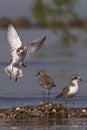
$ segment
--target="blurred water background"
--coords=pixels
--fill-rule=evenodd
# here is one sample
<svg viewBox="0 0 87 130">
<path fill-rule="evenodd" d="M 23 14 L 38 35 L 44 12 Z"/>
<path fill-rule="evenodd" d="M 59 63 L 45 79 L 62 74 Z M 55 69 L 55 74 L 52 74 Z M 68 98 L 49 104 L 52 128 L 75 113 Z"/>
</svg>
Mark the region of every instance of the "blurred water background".
<svg viewBox="0 0 87 130">
<path fill-rule="evenodd" d="M 15 105 L 22 105 L 27 103 L 31 104 L 35 104 L 42 100 L 42 89 L 38 84 L 38 80 L 36 76 L 37 71 L 40 69 L 45 69 L 49 75 L 53 78 L 56 84 L 56 88 L 51 89 L 51 95 L 52 101 L 57 102 L 61 100 L 62 99 L 58 100 L 54 97 L 61 91 L 64 86 L 68 84 L 71 75 L 75 73 L 79 74 L 80 76 L 83 80 L 83 82 L 79 82 L 80 91 L 79 92 L 76 96 L 77 103 L 76 104 L 77 107 L 82 106 L 87 106 L 86 98 L 87 89 L 86 84 L 87 86 L 86 70 L 87 72 L 86 66 L 87 68 L 87 62 L 86 58 L 87 54 L 87 45 L 86 41 L 83 41 L 82 38 L 86 34 L 81 31 L 81 30 L 76 29 L 70 30 L 77 34 L 78 32 L 79 34 L 79 41 L 68 45 L 60 41 L 57 35 L 54 35 L 50 30 L 44 29 L 17 29 L 18 34 L 19 32 L 20 37 L 25 45 L 27 41 L 31 41 L 39 37 L 46 35 L 48 37 L 47 38 L 42 47 L 36 54 L 29 58 L 27 56 L 24 62 L 25 62 L 26 68 L 23 68 L 23 72 L 24 76 L 18 79 L 18 82 L 16 83 L 14 78 L 11 80 L 9 80 L 9 76 L 4 72 L 4 68 L 9 64 L 8 60 L 12 57 L 11 56 L 6 37 L 6 30 L 0 30 L 1 41 L 0 54 L 0 62 L 1 74 L 0 83 L 1 81 L 0 90 L 0 107 L 7 107 Z"/>
<path fill-rule="evenodd" d="M 30 105 L 39 103 L 42 99 L 42 90 L 40 86 L 38 85 L 38 81 L 36 75 L 36 74 L 39 69 L 43 69 L 46 70 L 49 75 L 54 79 L 56 86 L 56 88 L 51 89 L 51 99 L 50 99 L 53 103 L 55 102 L 59 102 L 65 104 L 65 100 L 63 99 L 58 99 L 60 100 L 55 99 L 55 96 L 60 93 L 63 87 L 68 84 L 71 75 L 75 73 L 79 74 L 80 76 L 83 80 L 83 82 L 79 82 L 79 86 L 80 88 L 78 93 L 75 97 L 76 103 L 76 107 L 87 107 L 87 39 L 86 37 L 87 33 L 82 30 L 82 29 L 77 28 L 73 28 L 69 31 L 76 35 L 78 40 L 74 42 L 74 41 L 68 44 L 61 41 L 60 37 L 49 29 L 43 28 L 44 29 L 36 28 L 31 28 L 27 29 L 21 28 L 16 28 L 17 31 L 24 45 L 26 43 L 42 36 L 47 36 L 47 38 L 40 50 L 34 55 L 31 57 L 26 57 L 25 62 L 26 68 L 23 68 L 23 72 L 24 76 L 21 78 L 19 78 L 17 83 L 15 83 L 15 79 L 9 80 L 9 79 L 8 75 L 4 72 L 4 68 L 9 64 L 8 60 L 12 57 L 11 56 L 7 41 L 6 34 L 6 29 L 0 29 L 0 82 L 0 108 L 8 108 L 14 106 L 21 106 L 26 104 L 30 104 Z M 37 123 L 32 125 L 27 124 L 22 126 L 22 124 L 18 125 L 18 127 L 16 126 L 9 127 L 8 125 L 1 124 L 1 126 L 2 130 L 12 129 L 16 129 L 20 130 L 24 129 L 29 130 L 27 129 L 42 130 L 58 130 L 63 129 L 67 130 L 72 129 L 86 130 L 87 128 L 87 121 L 85 118 L 84 120 L 80 119 L 76 119 L 77 126 L 73 127 L 72 124 L 72 120 L 65 120 L 62 122 L 63 124 L 55 122 L 56 121 L 51 121 L 51 125 L 49 120 L 48 123 L 49 124 L 45 124 L 41 125 Z M 7 16 L 11 18 L 13 18 L 20 15 L 20 16 L 24 15 L 28 17 L 28 16 L 32 14 L 29 13 L 30 9 L 29 7 L 32 5 L 33 1 L 25 0 L 26 1 L 14 0 L 16 1 L 10 0 L 1 0 L 0 3 L 0 16 Z M 80 1 L 80 3 L 75 5 L 75 10 L 79 13 L 80 17 L 84 17 L 86 16 L 87 8 L 87 2 L 86 0 Z M 72 107 L 72 103 L 70 99 L 69 104 L 69 106 Z M 45 91 L 46 93 L 46 101 L 47 99 L 47 91 Z"/>
</svg>

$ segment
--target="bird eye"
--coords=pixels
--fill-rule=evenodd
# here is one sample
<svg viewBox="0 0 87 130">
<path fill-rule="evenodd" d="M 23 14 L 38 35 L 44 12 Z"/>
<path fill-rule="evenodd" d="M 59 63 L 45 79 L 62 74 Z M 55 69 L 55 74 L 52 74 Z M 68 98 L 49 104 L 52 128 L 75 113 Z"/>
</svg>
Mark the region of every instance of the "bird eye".
<svg viewBox="0 0 87 130">
<path fill-rule="evenodd" d="M 75 79 L 77 79 L 79 78 L 75 76 Z"/>
<path fill-rule="evenodd" d="M 38 75 L 40 75 L 40 72 L 38 72 Z"/>
</svg>

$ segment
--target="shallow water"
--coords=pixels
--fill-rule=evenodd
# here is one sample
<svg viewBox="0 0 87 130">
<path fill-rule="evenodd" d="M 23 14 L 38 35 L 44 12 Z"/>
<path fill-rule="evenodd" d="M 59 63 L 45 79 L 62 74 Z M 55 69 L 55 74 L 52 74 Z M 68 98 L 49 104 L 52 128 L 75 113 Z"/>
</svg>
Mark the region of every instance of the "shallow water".
<svg viewBox="0 0 87 130">
<path fill-rule="evenodd" d="M 57 35 L 54 35 L 50 30 L 42 29 L 26 29 L 17 29 L 18 34 L 19 34 L 21 39 L 23 42 L 23 44 L 45 35 L 47 36 L 47 38 L 40 50 L 34 55 L 30 57 L 31 58 L 26 57 L 24 62 L 27 67 L 23 69 L 23 77 L 18 79 L 18 82 L 16 83 L 14 78 L 10 81 L 8 75 L 4 72 L 4 68 L 9 64 L 8 60 L 12 57 L 11 56 L 6 37 L 6 30 L 0 30 L 0 38 L 1 40 L 0 45 L 1 43 L 0 52 L 0 69 L 1 73 L 0 82 L 1 83 L 0 88 L 0 106 L 2 107 L 6 107 L 17 105 L 22 105 L 27 103 L 32 104 L 36 104 L 40 101 L 42 100 L 42 89 L 38 84 L 38 80 L 36 76 L 37 71 L 40 69 L 45 69 L 50 76 L 54 79 L 56 86 L 56 87 L 51 90 L 51 100 L 54 102 L 59 102 L 55 98 L 56 95 L 60 93 L 63 87 L 68 84 L 71 75 L 75 73 L 79 74 L 80 76 L 83 80 L 83 82 L 79 82 L 79 86 L 80 88 L 78 93 L 75 98 L 76 98 L 76 107 L 81 106 L 87 106 L 87 101 L 86 103 L 87 95 L 87 68 L 87 44 L 83 37 L 86 34 L 80 30 L 71 30 L 75 33 L 81 35 L 81 37 L 79 37 L 78 42 L 67 44 L 66 42 L 65 44 L 60 41 Z M 64 99 L 60 99 L 59 101 L 64 103 Z M 45 89 L 46 95 L 46 99 L 47 97 L 47 92 Z M 71 100 L 69 103 L 71 104 Z"/>
<path fill-rule="evenodd" d="M 83 82 L 79 82 L 79 86 L 80 88 L 78 93 L 75 97 L 75 103 L 76 101 L 75 107 L 87 107 L 87 59 L 87 42 L 85 38 L 84 40 L 84 35 L 87 35 L 81 30 L 76 30 L 78 29 L 71 30 L 77 35 L 79 32 L 78 42 L 74 42 L 69 44 L 66 44 L 62 43 L 58 36 L 53 33 L 49 30 L 45 29 L 17 29 L 18 32 L 23 43 L 24 44 L 37 38 L 45 35 L 48 37 L 47 38 L 40 50 L 34 55 L 30 58 L 26 57 L 25 62 L 25 63 L 27 67 L 23 68 L 23 72 L 24 76 L 21 78 L 19 78 L 17 83 L 15 83 L 15 79 L 9 80 L 9 79 L 8 75 L 4 72 L 4 68 L 10 63 L 8 61 L 11 57 L 6 37 L 6 30 L 0 30 L 0 69 L 1 73 L 0 80 L 0 108 L 8 108 L 14 106 L 22 106 L 26 104 L 38 104 L 41 100 L 42 102 L 42 88 L 38 85 L 38 81 L 36 75 L 37 71 L 42 68 L 46 70 L 49 75 L 53 78 L 57 87 L 51 90 L 51 94 L 50 101 L 54 103 L 59 102 L 65 104 L 65 100 L 63 99 L 58 99 L 60 100 L 55 99 L 55 96 L 60 93 L 63 87 L 68 84 L 70 76 L 75 73 L 79 74 L 80 76 L 83 80 Z M 75 122 L 71 119 L 62 119 L 61 123 L 59 119 L 53 119 L 49 121 L 48 118 L 45 123 L 44 121 L 40 122 L 39 119 L 31 119 L 30 118 L 28 122 L 25 121 L 16 123 L 17 124 L 9 124 L 7 120 L 6 122 L 1 121 L 0 125 L 2 130 L 7 130 L 11 129 L 22 130 L 22 129 L 27 130 L 60 130 L 64 129 L 65 130 L 75 129 L 80 130 L 86 130 L 87 128 L 87 120 L 78 118 Z M 72 100 L 69 100 L 68 103 L 69 107 L 73 107 L 72 102 Z M 45 99 L 47 102 L 47 91 L 44 92 L 46 92 Z"/>
<path fill-rule="evenodd" d="M 79 118 L 71 119 L 73 118 L 67 119 L 61 119 L 49 118 L 51 119 L 47 118 L 29 118 L 31 119 L 16 122 L 12 122 L 4 121 L 4 123 L 2 119 L 0 122 L 0 128 L 3 130 L 87 130 L 87 119 L 85 118 L 81 118 L 77 119 Z"/>
<path fill-rule="evenodd" d="M 49 30 L 41 29 L 28 29 L 30 30 L 22 29 L 17 29 L 21 39 L 24 43 L 31 41 L 39 37 L 40 36 L 47 35 L 47 38 L 48 37 L 43 46 L 36 55 L 33 56 L 25 59 L 25 63 L 27 67 L 23 69 L 24 76 L 23 77 L 19 79 L 17 83 L 16 84 L 13 78 L 10 82 L 8 75 L 4 72 L 4 68 L 9 64 L 8 59 L 12 58 L 11 57 L 7 42 L 6 35 L 6 30 L 1 29 L 0 32 L 0 108 L 8 108 L 14 106 L 21 106 L 27 104 L 36 104 L 41 101 L 42 101 L 42 90 L 38 83 L 36 75 L 36 72 L 41 68 L 45 69 L 48 73 L 48 74 L 54 78 L 57 87 L 51 90 L 51 97 L 50 101 L 54 103 L 59 102 L 65 104 L 65 100 L 63 99 L 58 99 L 60 100 L 55 99 L 55 97 L 69 81 L 70 76 L 74 73 L 78 73 L 81 77 L 83 80 L 83 82 L 79 82 L 80 89 L 78 93 L 75 97 L 75 101 L 76 101 L 75 107 L 87 107 L 87 39 L 84 39 L 84 36 L 87 36 L 82 30 L 78 29 L 73 29 L 72 32 L 73 32 L 77 35 L 78 33 L 78 42 L 74 42 L 70 44 L 64 44 L 60 41 L 59 37 L 59 33 L 58 35 L 56 35 Z M 73 120 L 72 118 L 68 119 L 59 119 L 49 118 L 51 119 L 45 118 L 46 119 L 38 118 L 31 118 L 26 120 L 15 122 L 9 122 L 8 120 L 4 120 L 0 119 L 0 130 L 87 130 L 87 119 L 85 118 L 76 118 Z M 0 2 L 0 16 L 6 16 L 12 18 L 22 15 L 25 16 L 31 16 L 30 9 L 32 2 L 28 0 L 20 2 L 20 0 L 14 1 L 8 0 L 7 2 L 4 0 Z M 87 6 L 87 1 L 86 0 L 80 1 L 82 2 L 78 3 L 77 4 L 75 8 L 81 17 L 84 17 L 87 13 L 86 14 Z M 68 103 L 69 107 L 73 107 L 72 104 L 71 99 Z M 47 101 L 47 94 L 45 100 Z"/>
</svg>

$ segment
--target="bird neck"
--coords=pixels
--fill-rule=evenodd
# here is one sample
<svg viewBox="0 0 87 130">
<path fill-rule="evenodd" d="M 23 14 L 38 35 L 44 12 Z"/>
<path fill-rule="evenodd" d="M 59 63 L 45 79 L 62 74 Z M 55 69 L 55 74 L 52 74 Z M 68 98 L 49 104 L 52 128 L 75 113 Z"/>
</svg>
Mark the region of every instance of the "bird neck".
<svg viewBox="0 0 87 130">
<path fill-rule="evenodd" d="M 74 81 L 70 81 L 72 82 L 70 83 L 72 87 L 78 86 L 78 84 L 77 80 L 72 80 Z"/>
</svg>

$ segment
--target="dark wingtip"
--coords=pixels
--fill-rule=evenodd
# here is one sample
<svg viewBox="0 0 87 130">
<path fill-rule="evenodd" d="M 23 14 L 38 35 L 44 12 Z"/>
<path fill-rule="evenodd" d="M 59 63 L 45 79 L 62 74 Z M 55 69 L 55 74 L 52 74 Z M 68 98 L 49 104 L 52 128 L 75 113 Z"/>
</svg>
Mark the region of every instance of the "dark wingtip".
<svg viewBox="0 0 87 130">
<path fill-rule="evenodd" d="M 56 95 L 58 96 L 55 96 L 55 98 L 60 98 L 60 95 Z"/>
<path fill-rule="evenodd" d="M 55 87 L 56 87 L 55 83 L 54 86 Z"/>
<path fill-rule="evenodd" d="M 44 42 L 45 40 L 47 37 L 48 36 L 44 36 L 43 39 Z"/>
<path fill-rule="evenodd" d="M 54 97 L 57 98 L 58 98 L 58 94 L 57 96 Z"/>
<path fill-rule="evenodd" d="M 26 67 L 26 66 L 23 62 L 22 65 L 25 69 Z"/>
</svg>

